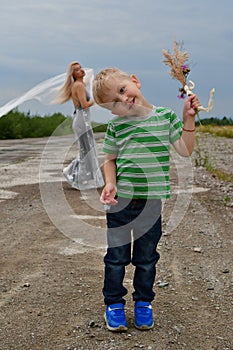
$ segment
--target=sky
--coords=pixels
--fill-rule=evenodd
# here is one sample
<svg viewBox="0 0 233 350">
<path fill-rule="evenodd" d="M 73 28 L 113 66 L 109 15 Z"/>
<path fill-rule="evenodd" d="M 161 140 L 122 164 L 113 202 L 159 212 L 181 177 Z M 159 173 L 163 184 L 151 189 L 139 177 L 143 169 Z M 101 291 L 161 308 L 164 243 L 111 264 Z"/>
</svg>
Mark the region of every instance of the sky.
<svg viewBox="0 0 233 350">
<path fill-rule="evenodd" d="M 232 86 L 233 70 L 233 0 L 224 0 L 216 2 L 212 0 L 197 0 L 193 1 L 181 0 L 87 0 L 19 0 L 2 0 L 0 15 L 0 107 L 23 94 L 41 82 L 59 74 L 65 73 L 70 62 L 78 60 L 84 67 L 93 68 L 95 74 L 103 68 L 115 66 L 138 77 L 142 85 L 141 89 L 148 102 L 154 105 L 170 107 L 181 117 L 183 101 L 177 98 L 180 83 L 169 76 L 169 67 L 163 63 L 163 49 L 173 52 L 173 41 L 183 42 L 183 49 L 188 52 L 191 71 L 188 78 L 195 82 L 195 91 L 204 107 L 208 104 L 210 90 L 215 87 L 214 108 L 210 113 L 201 112 L 201 118 L 218 117 L 233 117 L 233 90 Z M 73 111 L 72 102 L 61 105 L 47 106 L 37 101 L 31 100 L 19 106 L 19 110 L 41 115 L 60 112 L 70 116 Z M 92 121 L 105 122 L 112 117 L 107 111 L 93 107 L 92 112 Z"/>
</svg>

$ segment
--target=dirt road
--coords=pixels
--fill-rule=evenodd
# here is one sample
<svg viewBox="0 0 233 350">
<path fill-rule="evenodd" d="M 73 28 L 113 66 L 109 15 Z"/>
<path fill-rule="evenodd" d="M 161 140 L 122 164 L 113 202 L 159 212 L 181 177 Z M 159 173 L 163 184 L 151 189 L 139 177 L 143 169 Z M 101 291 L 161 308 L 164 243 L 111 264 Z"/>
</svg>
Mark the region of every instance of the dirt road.
<svg viewBox="0 0 233 350">
<path fill-rule="evenodd" d="M 71 188 L 64 180 L 61 174 L 62 165 L 77 153 L 70 137 L 59 138 L 0 141 L 0 230 L 0 350 L 129 350 L 133 349 L 158 350 L 233 350 L 233 257 L 232 250 L 233 188 L 231 183 L 221 182 L 201 168 L 193 167 L 189 160 L 182 160 L 173 155 L 171 176 L 173 197 L 165 203 L 163 211 L 164 234 L 159 245 L 160 257 L 155 285 L 156 299 L 153 304 L 155 321 L 155 329 L 145 332 L 137 331 L 133 325 L 132 281 L 133 269 L 128 266 L 125 283 L 128 290 L 126 310 L 129 326 L 128 332 L 123 334 L 113 334 L 106 329 L 103 319 L 104 308 L 102 296 L 103 268 L 103 256 L 105 249 L 105 216 L 99 201 L 99 193 L 94 190 L 83 193 Z M 233 141 L 228 139 L 216 139 L 205 135 L 200 144 L 216 157 L 227 171 L 232 171 L 232 157 Z M 102 135 L 97 140 L 101 163 L 103 158 L 101 151 Z"/>
</svg>

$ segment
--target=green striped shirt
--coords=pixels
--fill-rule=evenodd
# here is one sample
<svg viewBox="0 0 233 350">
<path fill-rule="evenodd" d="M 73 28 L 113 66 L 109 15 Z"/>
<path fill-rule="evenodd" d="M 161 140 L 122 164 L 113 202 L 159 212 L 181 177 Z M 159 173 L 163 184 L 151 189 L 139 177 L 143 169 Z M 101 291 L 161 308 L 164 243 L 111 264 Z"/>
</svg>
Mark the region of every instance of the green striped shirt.
<svg viewBox="0 0 233 350">
<path fill-rule="evenodd" d="M 154 107 L 151 113 L 145 117 L 116 117 L 109 122 L 103 146 L 103 152 L 110 154 L 116 154 L 117 178 L 117 195 L 121 197 L 132 198 L 157 199 L 170 197 L 170 151 L 170 143 L 173 143 L 181 137 L 182 129 L 182 122 L 171 109 L 162 107 Z"/>
</svg>

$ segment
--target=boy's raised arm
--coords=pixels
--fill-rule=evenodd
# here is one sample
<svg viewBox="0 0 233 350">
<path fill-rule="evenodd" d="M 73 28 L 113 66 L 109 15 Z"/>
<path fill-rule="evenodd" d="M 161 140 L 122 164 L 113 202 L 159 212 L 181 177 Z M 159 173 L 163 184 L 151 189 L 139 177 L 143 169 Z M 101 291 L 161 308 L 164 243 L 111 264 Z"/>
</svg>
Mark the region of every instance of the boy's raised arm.
<svg viewBox="0 0 233 350">
<path fill-rule="evenodd" d="M 191 95 L 185 100 L 183 108 L 183 123 L 184 125 L 182 134 L 181 138 L 173 143 L 173 145 L 177 152 L 182 156 L 187 157 L 191 155 L 194 149 L 195 143 L 195 119 L 196 111 L 197 111 L 200 104 L 199 100 L 197 96 L 193 94 L 194 95 Z"/>
</svg>

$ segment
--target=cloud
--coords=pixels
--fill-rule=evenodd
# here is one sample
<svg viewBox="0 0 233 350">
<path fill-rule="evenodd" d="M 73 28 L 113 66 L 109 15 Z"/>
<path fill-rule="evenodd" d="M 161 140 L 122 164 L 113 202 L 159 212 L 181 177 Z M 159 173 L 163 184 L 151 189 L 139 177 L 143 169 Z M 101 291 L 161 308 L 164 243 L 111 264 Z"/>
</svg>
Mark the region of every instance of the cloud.
<svg viewBox="0 0 233 350">
<path fill-rule="evenodd" d="M 232 45 L 233 25 L 231 15 L 233 8 L 232 0 L 216 3 L 209 0 L 197 0 L 192 3 L 182 0 L 175 2 L 171 0 L 148 0 L 144 2 L 137 0 L 127 0 L 120 2 L 116 0 L 66 0 L 43 0 L 39 2 L 27 0 L 2 0 L 1 5 L 1 18 L 0 25 L 1 39 L 0 62 L 0 105 L 22 93 L 44 80 L 61 73 L 65 72 L 69 62 L 77 58 L 85 67 L 93 67 L 97 71 L 108 66 L 117 66 L 129 72 L 138 74 L 142 80 L 144 93 L 150 99 L 161 100 L 157 102 L 179 106 L 180 102 L 172 100 L 176 97 L 178 83 L 171 80 L 167 69 L 162 62 L 162 49 L 173 49 L 173 40 L 183 41 L 185 49 L 190 53 L 192 68 L 190 78 L 196 81 L 196 91 L 201 97 L 207 99 L 209 88 L 216 87 L 216 106 L 222 106 L 213 110 L 218 114 L 225 113 L 232 116 L 231 102 L 232 98 L 230 77 L 232 73 L 232 59 L 233 49 Z"/>
</svg>

